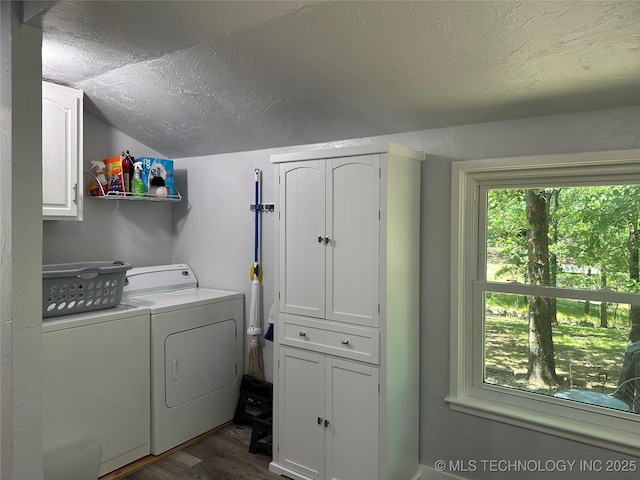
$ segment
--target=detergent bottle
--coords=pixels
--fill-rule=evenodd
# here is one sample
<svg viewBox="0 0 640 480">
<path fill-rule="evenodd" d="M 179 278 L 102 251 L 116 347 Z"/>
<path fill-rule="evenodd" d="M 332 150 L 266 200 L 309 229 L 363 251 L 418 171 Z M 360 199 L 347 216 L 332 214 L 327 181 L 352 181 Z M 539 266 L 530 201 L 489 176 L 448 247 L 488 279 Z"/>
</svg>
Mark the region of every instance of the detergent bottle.
<svg viewBox="0 0 640 480">
<path fill-rule="evenodd" d="M 89 191 L 91 196 L 102 196 L 106 194 L 108 187 L 108 183 L 104 171 L 104 162 L 100 161 L 91 161 L 92 166 L 91 168 L 93 175 L 89 183 Z"/>
<path fill-rule="evenodd" d="M 133 164 L 134 170 L 133 176 L 131 180 L 131 195 L 135 197 L 140 197 L 144 196 L 145 191 L 144 183 L 141 178 L 141 172 L 143 168 L 142 162 L 136 162 Z"/>
</svg>

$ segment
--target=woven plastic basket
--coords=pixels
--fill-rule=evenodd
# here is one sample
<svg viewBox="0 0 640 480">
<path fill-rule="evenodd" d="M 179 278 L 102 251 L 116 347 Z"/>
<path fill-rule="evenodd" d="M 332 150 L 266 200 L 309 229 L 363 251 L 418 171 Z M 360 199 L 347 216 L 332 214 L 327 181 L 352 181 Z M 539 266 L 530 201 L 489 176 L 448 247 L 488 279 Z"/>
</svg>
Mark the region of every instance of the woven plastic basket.
<svg viewBox="0 0 640 480">
<path fill-rule="evenodd" d="M 131 263 L 117 262 L 92 262 L 43 265 L 43 289 L 42 294 L 43 318 L 79 313 L 110 308 L 114 307 L 120 303 L 126 275 L 126 271 L 132 268 Z"/>
</svg>

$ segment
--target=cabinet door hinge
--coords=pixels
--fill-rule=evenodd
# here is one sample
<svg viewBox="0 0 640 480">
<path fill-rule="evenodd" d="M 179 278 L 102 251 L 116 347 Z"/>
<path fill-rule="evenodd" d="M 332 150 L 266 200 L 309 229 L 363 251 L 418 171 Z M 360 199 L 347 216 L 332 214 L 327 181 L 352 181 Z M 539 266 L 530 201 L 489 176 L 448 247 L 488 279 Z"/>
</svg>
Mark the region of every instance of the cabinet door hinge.
<svg viewBox="0 0 640 480">
<path fill-rule="evenodd" d="M 377 305 L 378 314 L 380 314 L 380 304 Z"/>
<path fill-rule="evenodd" d="M 378 394 L 380 394 L 380 385 L 378 382 Z"/>
<path fill-rule="evenodd" d="M 381 178 L 381 168 L 379 168 L 379 178 Z"/>
</svg>

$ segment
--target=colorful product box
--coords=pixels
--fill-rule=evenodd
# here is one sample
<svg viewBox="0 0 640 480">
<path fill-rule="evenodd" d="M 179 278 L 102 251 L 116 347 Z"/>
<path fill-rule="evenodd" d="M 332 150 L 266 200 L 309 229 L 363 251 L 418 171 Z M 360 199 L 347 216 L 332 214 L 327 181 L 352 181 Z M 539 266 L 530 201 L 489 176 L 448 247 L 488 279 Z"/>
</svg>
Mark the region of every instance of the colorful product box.
<svg viewBox="0 0 640 480">
<path fill-rule="evenodd" d="M 175 195 L 174 182 L 174 169 L 173 160 L 153 158 L 151 157 L 140 157 L 135 159 L 136 162 L 141 162 L 143 167 L 141 173 L 141 179 L 145 187 L 145 191 L 151 196 L 155 195 L 161 197 Z M 161 189 L 164 186 L 166 190 Z M 166 191 L 166 195 L 162 194 Z"/>
</svg>

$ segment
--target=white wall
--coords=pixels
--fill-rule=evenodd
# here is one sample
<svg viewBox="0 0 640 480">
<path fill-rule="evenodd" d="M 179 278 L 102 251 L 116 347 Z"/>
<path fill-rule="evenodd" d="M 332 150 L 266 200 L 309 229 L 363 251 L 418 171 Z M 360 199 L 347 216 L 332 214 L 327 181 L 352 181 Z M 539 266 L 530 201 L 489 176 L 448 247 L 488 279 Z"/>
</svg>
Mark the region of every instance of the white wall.
<svg viewBox="0 0 640 480">
<path fill-rule="evenodd" d="M 193 268 L 200 286 L 238 291 L 245 293 L 245 319 L 248 315 L 250 296 L 250 269 L 254 255 L 254 214 L 250 210 L 250 205 L 254 203 L 254 168 L 262 169 L 262 203 L 274 203 L 274 179 L 267 149 L 265 150 L 176 160 L 176 181 L 186 200 L 174 205 L 174 229 L 173 262 L 186 262 Z M 261 247 L 261 265 L 263 269 L 263 316 L 267 316 L 273 300 L 273 250 L 274 246 L 273 213 L 260 213 L 262 222 Z M 268 360 L 265 365 L 265 373 L 268 381 L 272 381 L 272 365 Z M 263 347 L 267 358 L 271 358 L 271 342 L 264 342 Z"/>
<path fill-rule="evenodd" d="M 263 169 L 263 203 L 274 203 L 274 175 L 269 160 L 271 154 L 305 149 L 354 145 L 391 141 L 426 152 L 427 158 L 422 171 L 421 343 L 420 404 L 420 461 L 429 467 L 438 459 L 565 459 L 574 460 L 626 458 L 609 451 L 451 411 L 444 401 L 449 387 L 449 290 L 451 161 L 458 160 L 640 148 L 640 106 L 620 109 L 438 129 L 312 145 L 179 159 L 176 163 L 181 170 L 180 181 L 187 200 L 174 206 L 173 261 L 184 261 L 192 265 L 202 285 L 243 291 L 248 302 L 250 293 L 249 268 L 253 254 L 253 218 L 248 206 L 253 202 L 253 168 Z M 263 213 L 262 257 L 265 315 L 273 301 L 274 214 Z M 588 480 L 602 479 L 602 473 L 566 472 L 556 478 Z M 272 379 L 271 352 L 267 341 L 265 351 L 268 379 Z M 492 478 L 490 472 L 463 473 L 468 478 Z M 544 473 L 520 474 L 518 479 L 542 478 Z M 511 478 L 499 473 L 494 478 Z"/>
<path fill-rule="evenodd" d="M 43 222 L 44 239 L 42 260 L 44 264 L 92 261 L 102 260 L 106 261 L 117 260 L 129 262 L 136 266 L 171 263 L 171 224 L 172 207 L 170 202 L 153 202 L 118 200 L 108 200 L 90 197 L 85 191 L 84 201 L 84 220 L 80 222 L 48 220 Z M 129 150 L 134 157 L 144 156 L 162 158 L 166 157 L 89 115 L 84 115 L 84 171 L 90 172 L 91 161 L 102 160 L 119 154 L 124 150 Z M 85 176 L 85 190 L 89 179 Z"/>
<path fill-rule="evenodd" d="M 41 388 L 42 383 L 41 356 L 41 265 L 39 253 L 42 247 L 42 226 L 40 220 L 42 200 L 39 179 L 41 175 L 41 68 L 40 59 L 41 29 L 19 24 L 20 2 L 2 2 L 0 17 L 2 44 L 2 58 L 0 62 L 2 70 L 1 104 L 2 112 L 2 244 L 2 287 L 2 365 L 2 432 L 2 479 L 37 479 L 42 477 L 42 463 Z M 7 293 L 10 300 L 10 307 L 5 304 Z"/>
<path fill-rule="evenodd" d="M 12 128 L 11 115 L 12 111 L 11 92 L 11 4 L 3 1 L 0 5 L 0 220 L 0 244 L 4 246 L 0 251 L 0 480 L 9 480 L 13 473 L 12 453 L 13 448 L 12 355 L 12 306 L 11 302 L 12 284 L 11 279 L 12 251 L 10 222 L 11 216 L 11 190 Z"/>
<path fill-rule="evenodd" d="M 429 131 L 423 140 L 428 157 L 423 174 L 422 256 L 421 313 L 422 324 L 421 343 L 423 355 L 421 359 L 421 464 L 432 465 L 438 459 L 476 459 L 561 459 L 576 460 L 628 458 L 609 451 L 551 436 L 451 411 L 443 401 L 448 392 L 449 382 L 449 337 L 450 201 L 450 160 L 598 151 L 637 148 L 640 144 L 640 107 L 622 109 L 495 123 Z M 587 473 L 575 471 L 556 475 L 550 478 L 576 479 L 595 479 L 604 477 L 602 472 Z M 513 475 L 477 471 L 463 475 L 469 478 L 507 478 Z M 549 474 L 535 473 L 515 475 L 518 479 L 549 478 Z M 616 478 L 634 478 L 637 474 L 610 474 Z M 414 133 L 407 137 L 417 141 Z"/>
<path fill-rule="evenodd" d="M 141 265 L 186 261 L 193 267 L 202 286 L 241 291 L 245 294 L 246 312 L 250 293 L 249 268 L 253 258 L 253 215 L 248 208 L 253 201 L 253 169 L 263 169 L 263 203 L 274 203 L 274 175 L 269 159 L 270 154 L 306 149 L 343 146 L 390 141 L 427 152 L 422 174 L 421 378 L 420 459 L 424 465 L 432 465 L 438 459 L 598 459 L 625 458 L 606 450 L 450 411 L 444 401 L 449 385 L 449 328 L 450 162 L 455 160 L 640 148 L 640 106 L 619 109 L 431 130 L 321 144 L 199 157 L 175 159 L 176 183 L 184 198 L 180 203 L 167 204 L 103 201 L 85 198 L 85 222 L 45 222 L 44 263 L 120 258 Z M 104 158 L 127 147 L 136 156 L 151 155 L 145 147 L 91 117 L 85 117 L 85 162 Z M 263 319 L 273 301 L 274 216 L 263 212 L 262 254 L 264 304 Z M 264 344 L 267 379 L 273 379 L 270 342 Z M 565 479 L 595 480 L 603 474 L 563 473 Z M 488 472 L 465 473 L 466 478 L 492 478 Z M 519 474 L 519 478 L 541 478 L 539 474 Z"/>
</svg>

